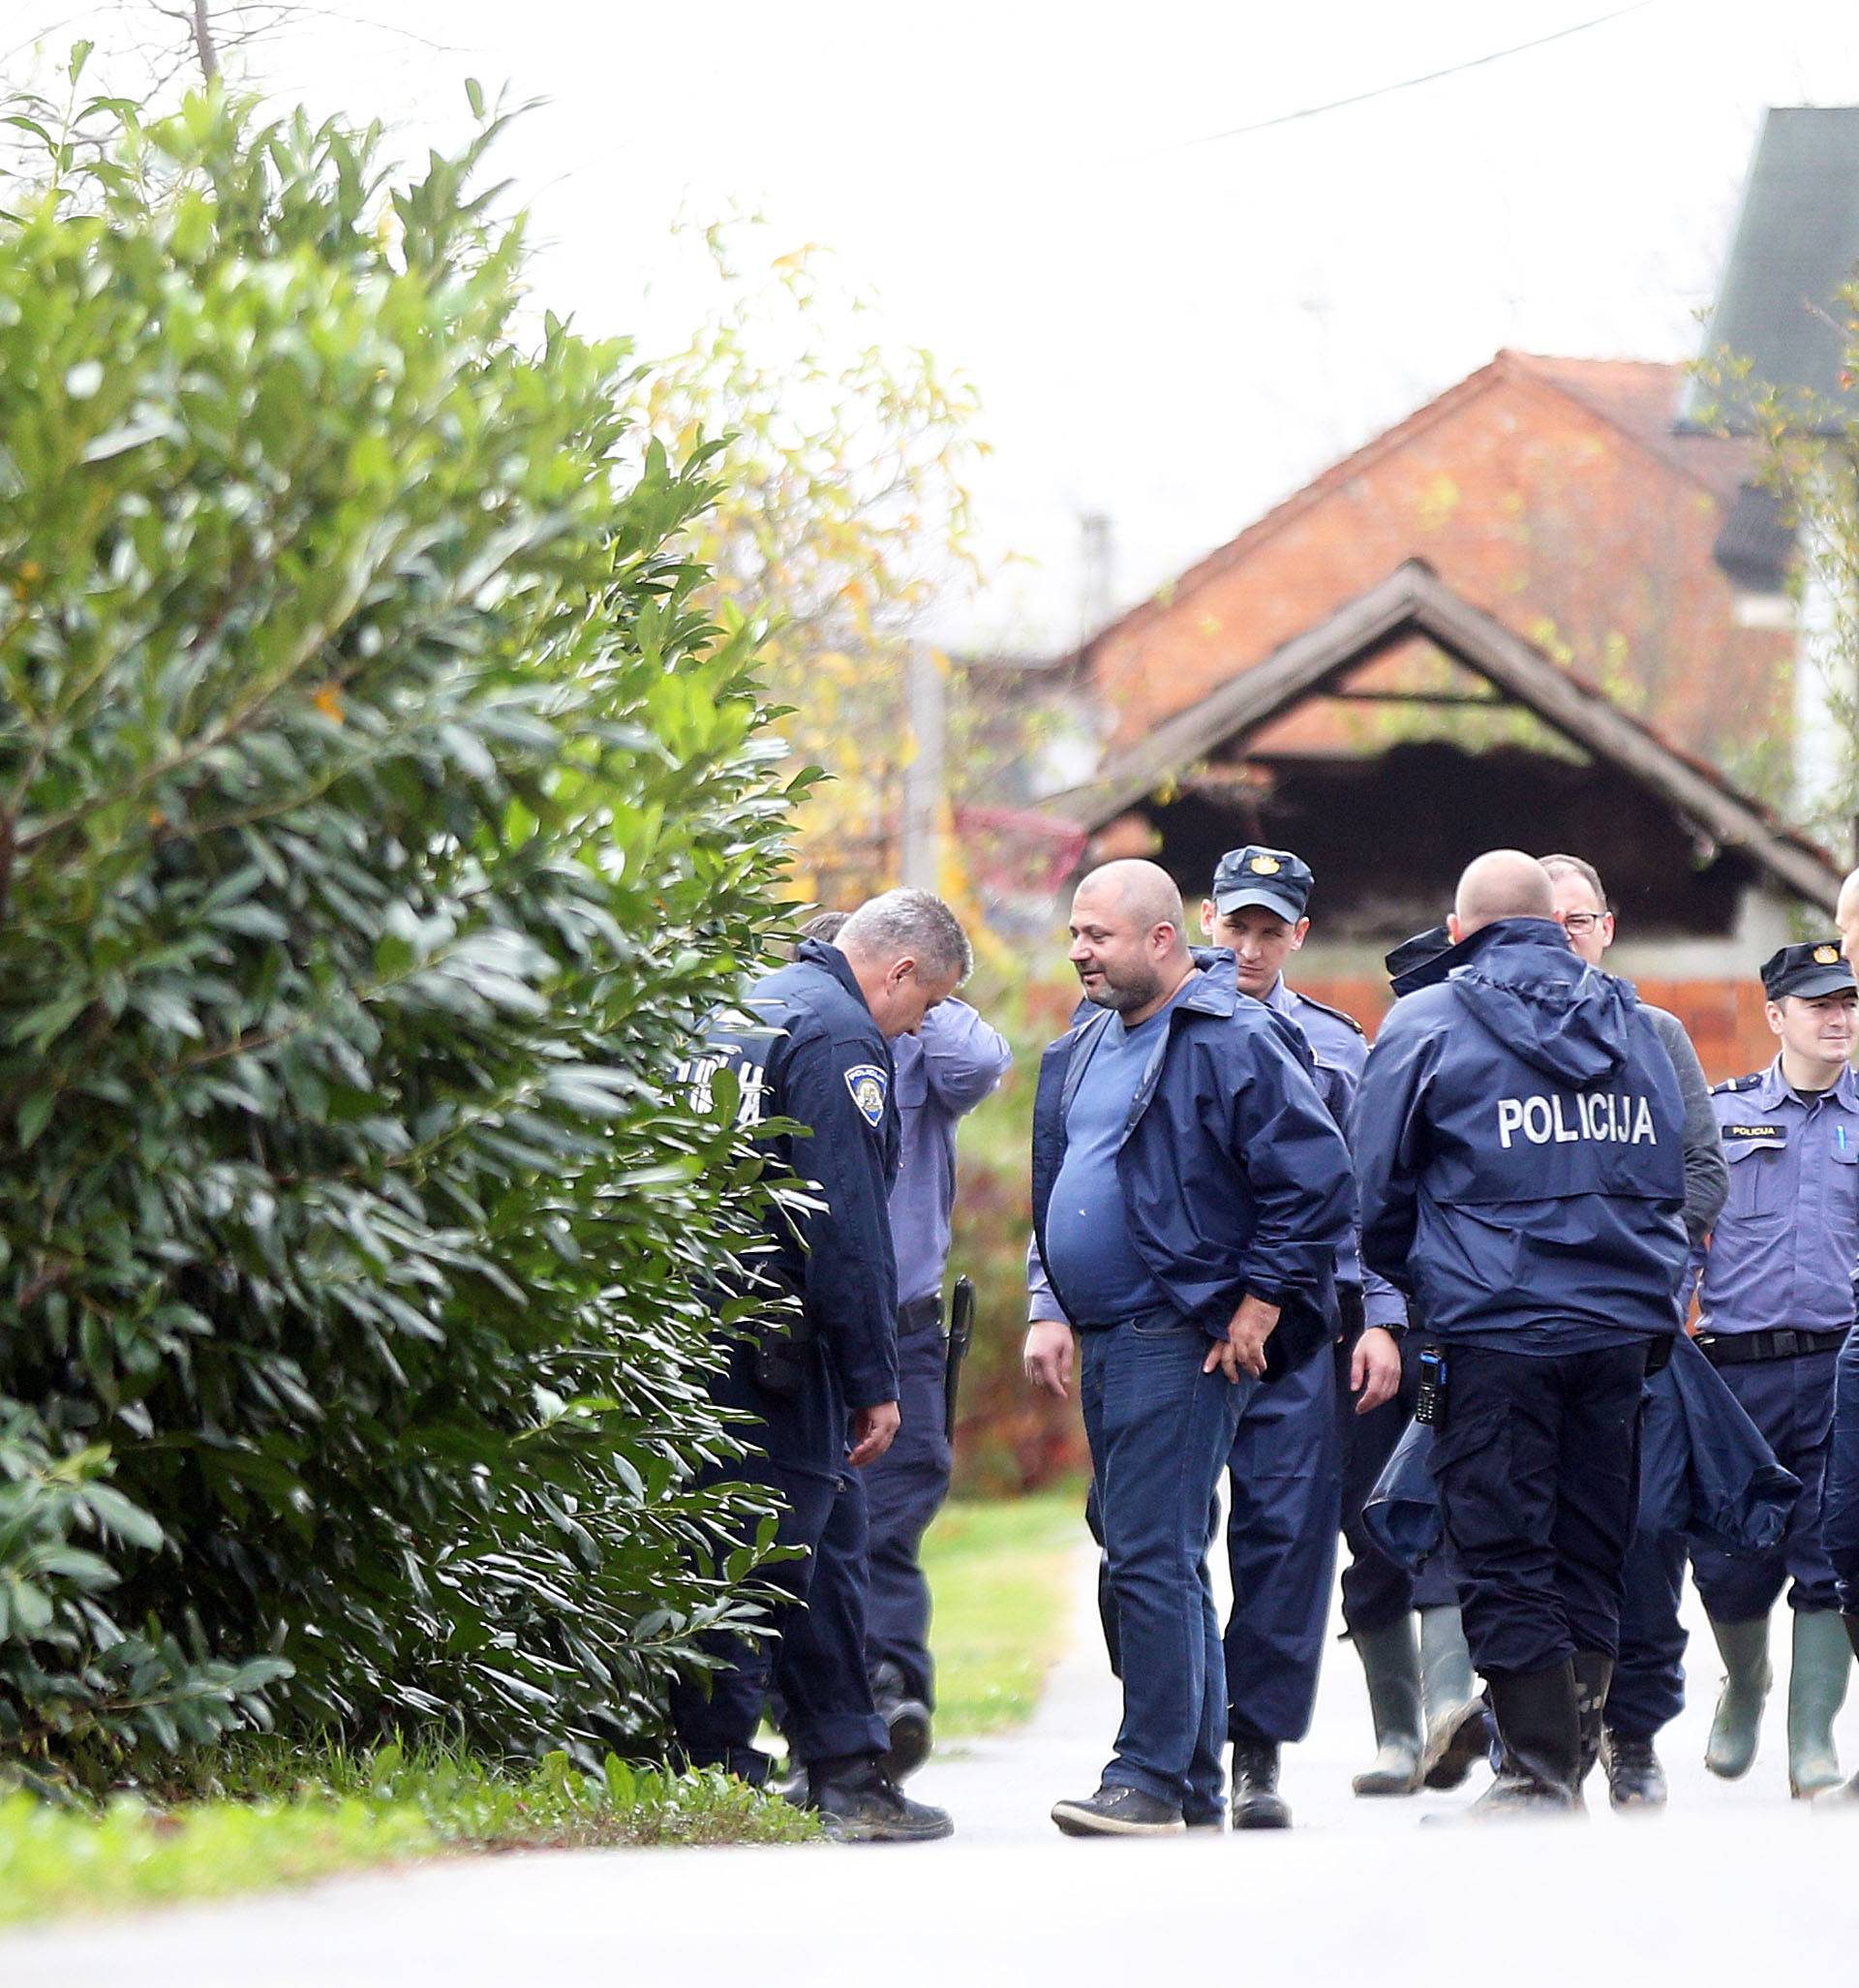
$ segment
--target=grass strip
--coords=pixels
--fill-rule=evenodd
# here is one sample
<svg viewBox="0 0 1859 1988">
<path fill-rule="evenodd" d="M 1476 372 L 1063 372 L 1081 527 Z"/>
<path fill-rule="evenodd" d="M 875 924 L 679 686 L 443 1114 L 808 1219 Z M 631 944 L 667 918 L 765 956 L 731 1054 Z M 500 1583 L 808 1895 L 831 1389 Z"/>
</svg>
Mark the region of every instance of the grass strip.
<svg viewBox="0 0 1859 1988">
<path fill-rule="evenodd" d="M 23 1791 L 0 1797 L 0 1926 L 50 1916 L 214 1898 L 328 1877 L 346 1871 L 471 1850 L 683 1843 L 792 1843 L 817 1835 L 811 1817 L 716 1772 L 675 1776 L 609 1759 L 602 1773 L 584 1773 L 559 1753 L 527 1769 L 507 1769 L 446 1747 L 293 1750 L 272 1740 L 232 1746 L 216 1768 L 214 1794 L 160 1805 L 118 1795 L 101 1809 L 52 1803 Z"/>
<path fill-rule="evenodd" d="M 989 1734 L 1024 1723 L 1038 1704 L 1048 1672 L 1064 1648 L 1071 1605 L 1072 1564 L 1083 1534 L 1083 1485 L 1073 1483 L 1014 1501 L 959 1501 L 946 1507 L 926 1537 L 923 1559 L 933 1596 L 931 1642 L 937 1665 L 936 1732 L 941 1741 Z"/>
</svg>

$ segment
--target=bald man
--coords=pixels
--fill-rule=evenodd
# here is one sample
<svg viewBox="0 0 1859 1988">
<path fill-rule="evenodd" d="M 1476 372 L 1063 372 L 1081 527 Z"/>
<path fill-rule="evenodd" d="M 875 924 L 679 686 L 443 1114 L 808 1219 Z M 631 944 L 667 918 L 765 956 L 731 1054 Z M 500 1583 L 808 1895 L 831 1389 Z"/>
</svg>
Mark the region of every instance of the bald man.
<svg viewBox="0 0 1859 1988">
<path fill-rule="evenodd" d="M 1290 1359 L 1320 1358 L 1335 1328 L 1334 1258 L 1350 1230 L 1355 1184 L 1344 1141 L 1316 1088 L 1308 1047 L 1273 1011 L 1240 994 L 1231 952 L 1190 953 L 1178 890 L 1156 865 L 1120 861 L 1092 872 L 1078 888 L 1072 910 L 1070 959 L 1091 1010 L 1045 1053 L 1034 1109 L 1032 1176 L 1036 1254 L 1064 1319 L 1035 1322 L 1026 1335 L 1025 1367 L 1034 1384 L 1063 1397 L 1077 1371 L 1119 1637 L 1124 1708 L 1114 1752 L 1093 1795 L 1055 1804 L 1053 1821 L 1071 1835 L 1156 1835 L 1223 1824 L 1226 1672 L 1206 1560 L 1207 1514 L 1246 1399 Z"/>
<path fill-rule="evenodd" d="M 1481 1819 L 1577 1811 L 1586 1717 L 1595 1743 L 1617 1649 L 1625 1557 L 1634 1519 L 1640 1395 L 1645 1374 L 1669 1353 L 1685 1259 L 1683 1109 L 1671 1062 L 1630 989 L 1572 953 L 1542 864 L 1517 850 L 1482 855 L 1461 876 L 1438 979 L 1396 1004 L 1369 1056 L 1351 1125 L 1360 1182 L 1363 1261 L 1412 1296 L 1446 1355 L 1445 1401 L 1432 1454 L 1471 1651 L 1490 1694 L 1503 1746 L 1500 1775 L 1471 1812 Z"/>
<path fill-rule="evenodd" d="M 1855 1654 L 1859 1657 L 1859 1328 L 1849 1332 L 1837 1360 L 1833 1422 L 1825 1470 L 1821 1525 L 1823 1545 L 1834 1570 L 1841 1611 Z M 1838 898 L 1836 919 L 1845 959 L 1859 971 L 1859 870 L 1846 876 Z M 1819 1799 L 1842 1804 L 1859 1803 L 1858 1773 L 1849 1782 Z"/>
</svg>

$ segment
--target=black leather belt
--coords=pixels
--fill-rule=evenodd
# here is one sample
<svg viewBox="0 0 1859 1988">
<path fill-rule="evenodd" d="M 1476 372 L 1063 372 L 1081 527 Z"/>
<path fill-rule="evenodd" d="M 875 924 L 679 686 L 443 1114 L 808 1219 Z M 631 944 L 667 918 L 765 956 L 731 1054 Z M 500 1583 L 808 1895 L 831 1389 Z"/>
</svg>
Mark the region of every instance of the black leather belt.
<svg viewBox="0 0 1859 1988">
<path fill-rule="evenodd" d="M 907 1301 L 898 1307 L 898 1325 L 899 1331 L 926 1330 L 932 1326 L 940 1328 L 942 1313 L 942 1303 L 939 1294 Z"/>
<path fill-rule="evenodd" d="M 1785 1329 L 1732 1334 L 1698 1334 L 1695 1343 L 1714 1366 L 1722 1366 L 1789 1359 L 1841 1348 L 1848 1334 L 1844 1329 L 1815 1331 Z"/>
</svg>

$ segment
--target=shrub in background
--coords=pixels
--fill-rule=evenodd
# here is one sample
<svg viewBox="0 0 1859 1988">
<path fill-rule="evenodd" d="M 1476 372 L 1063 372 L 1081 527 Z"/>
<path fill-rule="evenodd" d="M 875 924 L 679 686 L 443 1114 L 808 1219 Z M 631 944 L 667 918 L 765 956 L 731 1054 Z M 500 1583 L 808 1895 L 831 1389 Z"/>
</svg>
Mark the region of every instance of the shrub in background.
<svg viewBox="0 0 1859 1988">
<path fill-rule="evenodd" d="M 771 776 L 745 633 L 718 634 L 689 605 L 703 575 L 672 548 L 708 498 L 701 469 L 638 445 L 618 414 L 625 350 L 519 321 L 521 244 L 466 186 L 480 149 L 390 186 L 370 138 L 255 116 L 211 95 L 147 131 L 119 104 L 90 107 L 83 147 L 29 104 L 51 163 L 0 225 L 0 1757 L 100 1779 L 250 1719 L 353 1733 L 433 1719 L 498 1752 L 636 1747 L 696 1630 L 736 1617 L 749 1554 L 706 1555 L 737 1509 L 687 1484 L 689 1462 L 729 1441 L 699 1384 L 707 1322 L 690 1285 L 753 1233 L 756 1165 L 726 1115 L 698 1116 L 667 1082 L 698 1018 L 730 991 L 777 914 L 779 837 L 789 797 Z"/>
</svg>

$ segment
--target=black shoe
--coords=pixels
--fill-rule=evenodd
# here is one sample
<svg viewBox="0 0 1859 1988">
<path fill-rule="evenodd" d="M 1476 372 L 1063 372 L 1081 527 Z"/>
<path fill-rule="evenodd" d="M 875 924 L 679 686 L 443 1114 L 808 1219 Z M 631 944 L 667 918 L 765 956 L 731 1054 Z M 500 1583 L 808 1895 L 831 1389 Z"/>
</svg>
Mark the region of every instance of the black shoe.
<svg viewBox="0 0 1859 1988">
<path fill-rule="evenodd" d="M 1601 1755 L 1611 1804 L 1616 1810 L 1664 1806 L 1668 1798 L 1667 1782 L 1651 1738 L 1626 1735 L 1609 1727 L 1604 1732 Z"/>
<path fill-rule="evenodd" d="M 1061 1832 L 1074 1836 L 1106 1835 L 1152 1836 L 1183 1833 L 1185 1826 L 1180 1808 L 1133 1788 L 1106 1784 L 1085 1799 L 1057 1801 L 1050 1813 Z"/>
<path fill-rule="evenodd" d="M 825 1835 L 842 1842 L 903 1842 L 940 1840 L 953 1834 L 953 1820 L 945 1811 L 909 1799 L 885 1776 L 874 1758 L 858 1757 L 854 1759 L 814 1764 L 810 1769 L 808 1807 L 818 1814 Z"/>
<path fill-rule="evenodd" d="M 1242 1740 L 1234 1741 L 1232 1813 L 1234 1829 L 1289 1828 L 1292 1820 L 1289 1805 L 1278 1791 L 1279 1749 L 1275 1743 Z"/>
<path fill-rule="evenodd" d="M 1224 1833 L 1227 1826 L 1227 1815 L 1224 1808 L 1204 1815 L 1186 1816 L 1184 1811 L 1184 1825 L 1187 1833 Z"/>
</svg>

